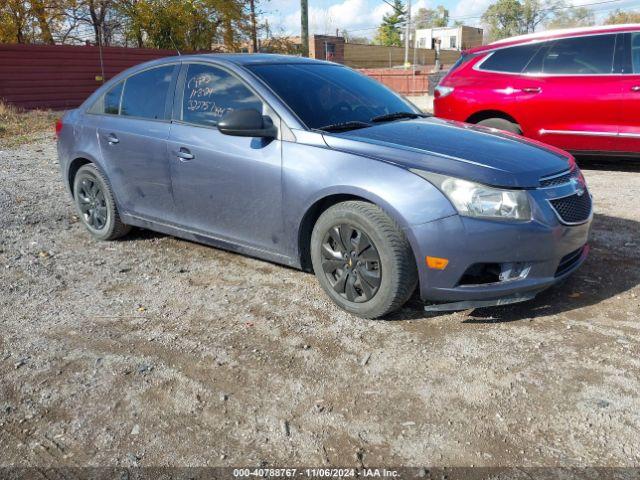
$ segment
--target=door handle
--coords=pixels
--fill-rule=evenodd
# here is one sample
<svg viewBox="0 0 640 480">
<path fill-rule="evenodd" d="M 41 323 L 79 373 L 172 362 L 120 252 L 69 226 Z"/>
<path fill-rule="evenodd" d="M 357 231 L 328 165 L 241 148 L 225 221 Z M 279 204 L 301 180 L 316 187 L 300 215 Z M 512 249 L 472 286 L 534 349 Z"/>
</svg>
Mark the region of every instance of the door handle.
<svg viewBox="0 0 640 480">
<path fill-rule="evenodd" d="M 640 92 L 640 85 L 636 85 L 631 87 L 631 91 L 636 92 Z"/>
<path fill-rule="evenodd" d="M 106 138 L 109 144 L 111 145 L 119 143 L 119 140 L 115 134 L 108 134 Z"/>
<path fill-rule="evenodd" d="M 192 160 L 195 156 L 186 148 L 183 147 L 179 149 L 179 150 L 176 154 L 179 159 L 184 160 Z"/>
<path fill-rule="evenodd" d="M 542 90 L 541 87 L 524 87 L 522 90 L 523 92 L 528 93 L 541 93 Z"/>
</svg>

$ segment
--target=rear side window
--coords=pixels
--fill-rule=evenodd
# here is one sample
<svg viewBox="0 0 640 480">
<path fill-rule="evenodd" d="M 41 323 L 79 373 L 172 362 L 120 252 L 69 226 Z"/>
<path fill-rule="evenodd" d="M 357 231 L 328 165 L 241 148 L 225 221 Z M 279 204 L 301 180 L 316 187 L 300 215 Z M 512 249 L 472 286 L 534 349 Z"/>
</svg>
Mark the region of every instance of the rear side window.
<svg viewBox="0 0 640 480">
<path fill-rule="evenodd" d="M 581 75 L 592 74 L 607 74 L 612 73 L 615 42 L 616 35 L 597 35 L 563 39 L 552 42 L 543 59 L 543 74 L 577 74 Z"/>
<path fill-rule="evenodd" d="M 532 45 L 522 45 L 500 49 L 495 51 L 480 65 L 479 69 L 484 70 L 511 73 L 519 73 L 523 71 L 540 47 L 539 43 Z"/>
<path fill-rule="evenodd" d="M 127 78 L 124 87 L 120 115 L 152 119 L 164 119 L 165 115 L 168 96 L 175 66 L 171 65 L 147 70 Z"/>
<path fill-rule="evenodd" d="M 120 82 L 106 93 L 104 97 L 104 113 L 109 114 L 119 114 L 119 110 L 121 97 L 123 86 L 123 82 Z"/>
<path fill-rule="evenodd" d="M 120 102 L 123 86 L 123 82 L 120 82 L 107 91 L 106 93 L 100 96 L 98 100 L 94 103 L 88 111 L 89 113 L 98 114 L 108 114 L 119 115 L 119 110 Z"/>
<path fill-rule="evenodd" d="M 253 109 L 263 112 L 263 103 L 240 79 L 222 69 L 213 66 L 200 64 L 190 64 L 188 68 L 185 83 L 182 104 L 181 120 L 188 123 L 206 126 L 215 126 L 218 122 L 227 112 L 240 109 Z"/>
<path fill-rule="evenodd" d="M 449 68 L 448 73 L 452 73 L 458 69 L 462 66 L 478 56 L 478 54 L 467 54 L 463 53 L 453 65 Z"/>
</svg>

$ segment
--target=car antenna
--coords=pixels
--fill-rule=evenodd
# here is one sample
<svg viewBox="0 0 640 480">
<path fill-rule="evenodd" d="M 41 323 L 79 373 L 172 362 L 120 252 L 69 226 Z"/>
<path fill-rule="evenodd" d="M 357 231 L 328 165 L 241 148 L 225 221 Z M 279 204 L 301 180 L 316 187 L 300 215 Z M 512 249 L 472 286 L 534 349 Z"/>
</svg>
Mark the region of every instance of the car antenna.
<svg viewBox="0 0 640 480">
<path fill-rule="evenodd" d="M 181 56 L 181 52 L 180 52 L 172 38 L 172 37 L 169 33 L 169 38 L 172 44 L 178 55 L 179 56 Z"/>
</svg>

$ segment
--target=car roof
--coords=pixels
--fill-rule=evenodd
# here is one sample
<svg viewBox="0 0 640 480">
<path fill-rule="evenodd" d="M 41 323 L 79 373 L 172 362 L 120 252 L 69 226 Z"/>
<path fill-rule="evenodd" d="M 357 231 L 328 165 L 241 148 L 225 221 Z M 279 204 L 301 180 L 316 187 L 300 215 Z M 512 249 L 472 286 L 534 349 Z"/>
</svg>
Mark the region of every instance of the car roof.
<svg viewBox="0 0 640 480">
<path fill-rule="evenodd" d="M 480 46 L 467 50 L 466 53 L 473 54 L 481 53 L 508 46 L 512 46 L 560 38 L 573 37 L 589 35 L 612 33 L 618 33 L 634 31 L 640 31 L 640 24 L 623 24 L 619 25 L 596 26 L 575 28 L 550 30 L 512 37 L 496 41 L 489 44 Z"/>
<path fill-rule="evenodd" d="M 161 59 L 161 61 L 171 60 L 174 61 L 178 59 L 185 61 L 219 61 L 236 64 L 236 65 L 245 66 L 261 64 L 319 64 L 338 65 L 336 63 L 298 56 L 277 54 L 255 53 L 215 53 L 211 54 L 192 54 L 170 57 Z"/>
</svg>

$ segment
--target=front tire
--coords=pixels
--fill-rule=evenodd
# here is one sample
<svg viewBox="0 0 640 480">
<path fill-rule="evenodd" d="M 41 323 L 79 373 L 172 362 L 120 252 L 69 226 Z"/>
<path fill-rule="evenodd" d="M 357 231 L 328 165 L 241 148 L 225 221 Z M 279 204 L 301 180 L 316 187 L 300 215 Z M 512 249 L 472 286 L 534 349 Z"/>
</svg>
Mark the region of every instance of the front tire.
<svg viewBox="0 0 640 480">
<path fill-rule="evenodd" d="M 118 213 L 114 197 L 108 182 L 102 173 L 92 164 L 88 164 L 81 167 L 75 175 L 73 189 L 75 205 L 81 220 L 92 236 L 99 240 L 113 240 L 126 235 L 132 228 L 122 222 Z"/>
<path fill-rule="evenodd" d="M 479 125 L 491 128 L 495 128 L 501 130 L 520 135 L 522 135 L 522 130 L 518 124 L 502 118 L 490 118 L 481 121 L 476 124 Z"/>
<path fill-rule="evenodd" d="M 360 317 L 373 319 L 382 317 L 401 307 L 410 297 L 417 285 L 417 268 L 409 243 L 401 229 L 384 211 L 374 204 L 361 201 L 348 201 L 331 206 L 320 216 L 313 229 L 311 240 L 311 257 L 314 271 L 321 286 L 333 301 L 343 309 Z"/>
</svg>

